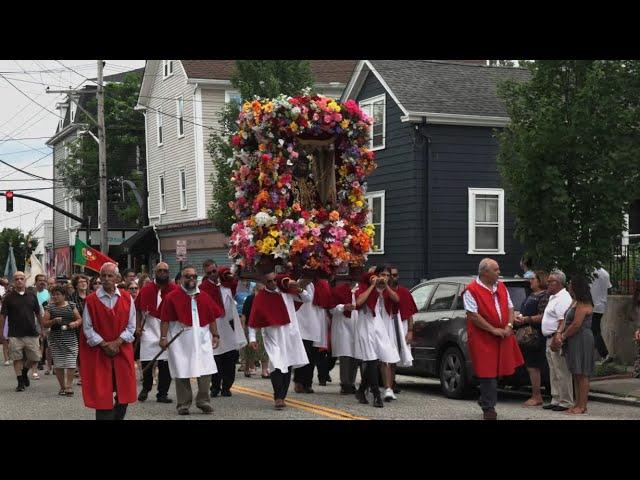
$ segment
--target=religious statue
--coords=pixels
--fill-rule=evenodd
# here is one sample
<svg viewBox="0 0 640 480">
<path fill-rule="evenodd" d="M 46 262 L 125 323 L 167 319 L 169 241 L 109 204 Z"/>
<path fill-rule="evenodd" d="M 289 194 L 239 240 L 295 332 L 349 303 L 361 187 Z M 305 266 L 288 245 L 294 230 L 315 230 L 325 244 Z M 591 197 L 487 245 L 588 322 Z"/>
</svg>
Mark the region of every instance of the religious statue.
<svg viewBox="0 0 640 480">
<path fill-rule="evenodd" d="M 295 183 L 294 190 L 294 197 L 303 208 L 334 207 L 337 203 L 334 138 L 324 140 L 312 139 L 303 139 L 298 140 L 302 150 L 294 170 Z"/>
</svg>

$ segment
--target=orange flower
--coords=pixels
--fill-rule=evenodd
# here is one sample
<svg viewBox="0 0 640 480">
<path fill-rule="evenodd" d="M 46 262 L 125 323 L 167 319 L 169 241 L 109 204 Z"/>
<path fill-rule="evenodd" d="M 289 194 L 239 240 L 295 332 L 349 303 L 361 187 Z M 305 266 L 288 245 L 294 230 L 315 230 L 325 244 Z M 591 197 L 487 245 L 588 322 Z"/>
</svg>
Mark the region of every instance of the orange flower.
<svg viewBox="0 0 640 480">
<path fill-rule="evenodd" d="M 329 215 L 329 219 L 332 221 L 338 221 L 340 217 L 339 213 L 338 212 L 334 210 L 335 211 L 331 211 Z"/>
</svg>

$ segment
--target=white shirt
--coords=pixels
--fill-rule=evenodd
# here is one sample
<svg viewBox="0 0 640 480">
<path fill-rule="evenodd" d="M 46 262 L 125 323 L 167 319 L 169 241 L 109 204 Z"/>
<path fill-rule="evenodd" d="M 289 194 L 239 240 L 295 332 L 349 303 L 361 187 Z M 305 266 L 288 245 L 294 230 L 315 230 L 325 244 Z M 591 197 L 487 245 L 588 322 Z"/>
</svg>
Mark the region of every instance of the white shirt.
<svg viewBox="0 0 640 480">
<path fill-rule="evenodd" d="M 100 344 L 104 339 L 93 329 L 93 323 L 88 308 L 85 308 L 83 314 L 83 322 L 82 327 L 89 346 L 93 347 Z M 134 334 L 136 326 L 136 307 L 132 298 L 129 314 L 128 324 L 124 331 L 120 335 L 123 341 L 130 343 L 134 342 Z M 113 309 L 121 295 L 120 290 L 116 287 L 114 295 L 110 295 L 101 287 L 97 290 L 96 294 L 100 301 L 109 309 Z"/>
<path fill-rule="evenodd" d="M 501 309 L 499 303 L 498 297 L 496 294 L 498 287 L 498 282 L 493 285 L 491 289 L 481 282 L 478 275 L 475 280 L 477 284 L 490 291 L 493 295 L 495 306 L 501 323 L 502 321 L 502 316 Z M 473 313 L 478 313 L 478 308 L 475 299 L 471 293 L 467 289 L 463 296 L 464 305 L 466 311 Z M 513 305 L 508 291 L 507 289 L 508 308 L 512 310 Z"/>
<path fill-rule="evenodd" d="M 549 336 L 556 332 L 558 328 L 559 321 L 564 319 L 565 314 L 572 304 L 572 297 L 564 287 L 561 291 L 554 295 L 551 295 L 543 315 L 541 327 L 544 336 Z"/>
<path fill-rule="evenodd" d="M 613 287 L 611 286 L 609 273 L 601 267 L 593 272 L 597 277 L 592 282 L 590 287 L 592 299 L 594 304 L 593 312 L 602 314 L 605 312 L 607 301 L 607 290 Z"/>
</svg>

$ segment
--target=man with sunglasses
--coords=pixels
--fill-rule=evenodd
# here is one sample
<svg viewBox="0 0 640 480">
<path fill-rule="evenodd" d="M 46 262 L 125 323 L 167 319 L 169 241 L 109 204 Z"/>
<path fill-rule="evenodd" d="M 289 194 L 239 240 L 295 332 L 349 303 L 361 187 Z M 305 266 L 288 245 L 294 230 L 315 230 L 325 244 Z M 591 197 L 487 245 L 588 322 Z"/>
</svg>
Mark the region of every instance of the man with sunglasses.
<svg viewBox="0 0 640 480">
<path fill-rule="evenodd" d="M 142 370 L 146 367 L 160 351 L 159 343 L 160 339 L 160 314 L 162 301 L 170 293 L 180 287 L 170 282 L 169 268 L 167 263 L 161 262 L 156 265 L 154 282 L 149 282 L 140 290 L 135 302 L 137 312 L 136 333 L 140 343 L 140 357 Z M 158 359 L 158 382 L 156 400 L 161 403 L 172 403 L 172 399 L 168 398 L 168 394 L 171 382 L 171 377 L 167 360 L 169 354 L 165 351 Z M 138 401 L 145 402 L 153 385 L 153 368 L 148 368 L 143 375 L 143 386 L 138 396 Z"/>
<path fill-rule="evenodd" d="M 213 353 L 218 344 L 219 337 L 217 329 L 216 320 L 224 314 L 224 310 L 197 287 L 197 276 L 196 267 L 187 266 L 182 269 L 181 286 L 170 293 L 163 300 L 160 316 L 161 320 L 161 332 L 159 346 L 163 349 L 167 349 L 169 342 L 174 341 L 168 349 L 168 358 L 169 368 L 176 387 L 177 407 L 179 415 L 188 415 L 193 398 L 190 379 L 197 378 L 198 390 L 196 398 L 196 407 L 206 414 L 213 413 L 209 393 L 211 375 L 217 372 Z"/>
<path fill-rule="evenodd" d="M 206 292 L 219 307 L 224 311 L 224 315 L 217 319 L 217 329 L 220 336 L 218 345 L 214 350 L 214 356 L 218 372 L 212 375 L 211 396 L 215 398 L 219 395 L 226 397 L 232 396 L 230 390 L 235 380 L 235 367 L 239 357 L 239 350 L 244 347 L 247 343 L 237 309 L 234 297 L 237 289 L 238 281 L 232 274 L 228 267 L 222 267 L 218 269 L 217 264 L 210 258 L 203 263 L 205 277 L 200 285 L 201 291 Z"/>
</svg>

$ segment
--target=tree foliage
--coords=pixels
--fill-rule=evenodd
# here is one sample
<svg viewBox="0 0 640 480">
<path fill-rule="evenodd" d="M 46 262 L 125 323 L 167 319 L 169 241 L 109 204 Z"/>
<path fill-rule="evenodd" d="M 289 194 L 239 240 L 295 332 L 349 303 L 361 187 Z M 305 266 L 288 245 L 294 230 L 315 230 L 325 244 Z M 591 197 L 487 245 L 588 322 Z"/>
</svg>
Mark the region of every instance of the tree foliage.
<svg viewBox="0 0 640 480">
<path fill-rule="evenodd" d="M 138 98 L 141 79 L 139 74 L 130 73 L 126 75 L 122 83 L 106 83 L 105 88 L 105 116 L 107 155 L 107 173 L 108 179 L 121 176 L 134 182 L 142 192 L 143 176 L 130 166 L 136 154 L 136 145 L 141 148 L 140 156 L 144 159 L 145 133 L 144 117 L 141 112 L 133 110 Z M 69 145 L 69 156 L 56 163 L 62 184 L 72 192 L 74 199 L 87 205 L 95 205 L 99 199 L 98 172 L 98 143 L 89 135 L 84 135 Z M 115 202 L 115 210 L 124 221 L 135 221 L 140 216 L 140 210 L 132 195 L 127 194 L 125 189 L 125 198 Z M 75 123 L 86 123 L 93 134 L 98 136 L 97 126 L 78 108 Z M 94 96 L 84 108 L 96 118 L 97 100 Z"/>
<path fill-rule="evenodd" d="M 24 272 L 26 257 L 38 246 L 38 240 L 32 237 L 30 232 L 26 234 L 19 229 L 15 228 L 4 228 L 0 233 L 0 276 L 3 274 L 9 253 L 9 243 L 13 246 L 14 255 L 17 269 Z"/>
<path fill-rule="evenodd" d="M 640 177 L 639 135 L 640 117 L 640 61 L 545 60 L 530 63 L 531 80 L 525 83 L 509 81 L 499 86 L 499 94 L 504 98 L 511 123 L 499 134 L 500 146 L 498 168 L 504 180 L 508 199 L 517 217 L 516 235 L 536 264 L 547 269 L 557 266 L 568 272 L 590 274 L 598 261 L 606 261 L 611 254 L 612 241 L 624 228 L 624 215 L 631 201 L 638 196 L 638 181 Z"/>
<path fill-rule="evenodd" d="M 273 98 L 281 94 L 293 96 L 298 95 L 306 88 L 311 88 L 314 82 L 309 62 L 300 60 L 237 60 L 235 72 L 232 77 L 232 85 L 239 91 L 242 99 L 251 99 L 255 96 L 266 98 Z M 213 186 L 213 204 L 208 214 L 217 229 L 227 235 L 231 234 L 231 228 L 235 220 L 235 214 L 228 204 L 235 199 L 235 190 L 231 182 L 233 151 L 228 139 L 237 129 L 236 121 L 238 117 L 240 106 L 237 102 L 229 102 L 219 114 L 219 132 L 212 134 L 207 148 L 214 162 L 214 173 L 210 180 Z"/>
</svg>

